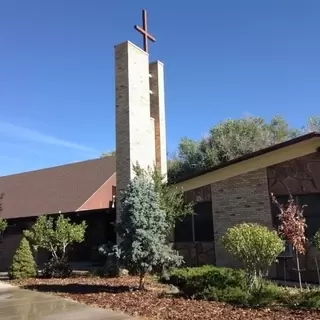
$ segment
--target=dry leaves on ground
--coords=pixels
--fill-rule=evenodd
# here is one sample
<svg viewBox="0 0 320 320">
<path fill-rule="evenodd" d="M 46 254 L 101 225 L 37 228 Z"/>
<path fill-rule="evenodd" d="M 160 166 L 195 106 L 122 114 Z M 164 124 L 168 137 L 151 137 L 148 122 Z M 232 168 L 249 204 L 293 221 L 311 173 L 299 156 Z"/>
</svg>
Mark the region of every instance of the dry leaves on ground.
<svg viewBox="0 0 320 320">
<path fill-rule="evenodd" d="M 263 309 L 249 309 L 236 307 L 226 304 L 214 302 L 195 300 L 190 300 L 179 297 L 170 296 L 164 293 L 168 290 L 168 287 L 157 283 L 150 279 L 147 282 L 147 290 L 141 292 L 134 289 L 138 283 L 138 279 L 134 277 L 113 278 L 83 277 L 75 277 L 66 279 L 32 279 L 25 281 L 13 281 L 13 283 L 22 287 L 29 289 L 56 294 L 62 297 L 74 300 L 86 304 L 123 312 L 132 315 L 144 317 L 151 320 L 159 319 L 166 320 L 192 320 L 196 319 L 207 320 L 227 320 L 244 319 L 249 320 L 270 319 L 279 320 L 284 319 L 288 320 L 293 319 L 309 320 L 314 319 L 320 319 L 320 312 L 314 311 L 293 310 L 281 309 L 277 310 Z"/>
</svg>

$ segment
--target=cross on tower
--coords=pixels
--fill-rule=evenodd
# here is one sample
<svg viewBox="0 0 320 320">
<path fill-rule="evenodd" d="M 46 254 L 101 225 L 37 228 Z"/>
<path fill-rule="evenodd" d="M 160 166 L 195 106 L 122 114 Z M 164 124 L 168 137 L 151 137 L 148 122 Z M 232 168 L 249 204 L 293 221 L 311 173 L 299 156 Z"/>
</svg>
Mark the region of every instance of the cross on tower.
<svg viewBox="0 0 320 320">
<path fill-rule="evenodd" d="M 143 9 L 142 12 L 142 25 L 143 23 L 142 29 L 140 26 L 136 25 L 135 24 L 134 28 L 143 35 L 143 47 L 144 51 L 148 53 L 148 40 L 150 40 L 153 42 L 157 41 L 156 40 L 152 35 L 148 33 L 147 22 L 147 11 Z"/>
</svg>

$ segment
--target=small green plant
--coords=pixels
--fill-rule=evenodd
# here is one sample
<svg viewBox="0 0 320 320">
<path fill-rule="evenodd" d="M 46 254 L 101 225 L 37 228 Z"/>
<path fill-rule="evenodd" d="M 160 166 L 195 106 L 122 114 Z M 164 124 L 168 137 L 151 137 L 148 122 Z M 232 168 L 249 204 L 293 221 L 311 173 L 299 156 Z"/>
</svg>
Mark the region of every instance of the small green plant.
<svg viewBox="0 0 320 320">
<path fill-rule="evenodd" d="M 46 265 L 45 270 L 48 277 L 53 277 L 57 275 L 63 276 L 68 276 L 70 273 L 70 266 L 68 265 L 67 254 L 67 248 L 74 243 L 80 243 L 84 241 L 85 237 L 85 231 L 87 226 L 84 220 L 81 224 L 72 223 L 70 219 L 60 215 L 56 218 L 44 215 L 39 217 L 30 230 L 25 230 L 24 235 L 30 242 L 35 250 L 36 252 L 40 247 L 50 252 L 52 258 Z"/>
<path fill-rule="evenodd" d="M 320 309 L 320 291 L 317 289 L 306 289 L 297 291 L 290 290 L 286 290 L 286 294 L 282 295 L 279 300 L 280 300 L 282 304 L 289 308 L 296 309 Z"/>
<path fill-rule="evenodd" d="M 6 230 L 7 226 L 7 221 L 4 219 L 0 217 L 0 237 L 2 233 Z M 2 211 L 2 202 L 4 195 L 5 194 L 0 194 L 0 214 Z"/>
<path fill-rule="evenodd" d="M 252 223 L 245 223 L 234 226 L 228 229 L 225 235 L 223 236 L 221 241 L 225 249 L 244 265 L 243 266 L 246 276 L 246 282 L 248 291 L 256 290 L 260 286 L 261 278 L 266 275 L 271 264 L 275 262 L 277 257 L 284 249 L 284 243 L 275 231 L 271 231 L 267 227 Z"/>
<path fill-rule="evenodd" d="M 9 273 L 9 278 L 12 279 L 25 279 L 33 277 L 35 277 L 37 273 L 36 266 L 29 243 L 27 239 L 23 237 L 21 241 L 20 245 L 15 254 L 13 258 L 13 262 L 10 268 Z"/>
<path fill-rule="evenodd" d="M 1 218 L 0 219 L 0 235 L 4 232 L 7 227 L 7 221 L 5 219 Z"/>
<path fill-rule="evenodd" d="M 105 262 L 103 267 L 99 269 L 99 274 L 100 276 L 113 277 L 118 277 L 120 274 L 120 264 L 119 266 L 120 253 L 117 246 L 112 243 L 108 243 L 99 247 L 99 253 L 105 257 Z"/>
<path fill-rule="evenodd" d="M 320 249 L 320 229 L 315 233 L 313 242 L 315 246 L 319 251 Z"/>
<path fill-rule="evenodd" d="M 45 278 L 66 278 L 71 276 L 72 272 L 72 270 L 67 260 L 68 259 L 63 258 L 55 259 L 56 258 L 52 258 L 46 263 L 45 264 L 42 272 L 42 276 Z"/>
</svg>

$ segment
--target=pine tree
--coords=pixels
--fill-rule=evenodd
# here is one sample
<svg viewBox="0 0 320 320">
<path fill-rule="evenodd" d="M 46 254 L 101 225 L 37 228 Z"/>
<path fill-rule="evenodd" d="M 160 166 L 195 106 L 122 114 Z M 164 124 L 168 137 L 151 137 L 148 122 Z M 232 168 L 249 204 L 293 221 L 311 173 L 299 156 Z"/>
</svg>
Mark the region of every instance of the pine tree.
<svg viewBox="0 0 320 320">
<path fill-rule="evenodd" d="M 159 195 L 155 190 L 152 180 L 143 175 L 141 176 L 136 176 L 130 183 L 122 195 L 121 200 L 122 215 L 118 228 L 119 235 L 121 239 L 119 246 L 121 259 L 126 267 L 137 272 L 140 278 L 139 288 L 143 290 L 145 277 L 147 273 L 164 265 L 175 266 L 181 264 L 182 258 L 171 247 L 167 242 L 168 229 L 170 225 L 166 218 L 166 212 L 161 207 Z"/>
<path fill-rule="evenodd" d="M 24 279 L 28 278 L 35 277 L 37 273 L 36 268 L 36 264 L 28 241 L 24 236 L 21 241 L 20 245 L 15 254 L 13 258 L 13 262 L 10 268 L 9 273 L 9 278 L 12 279 Z"/>
</svg>

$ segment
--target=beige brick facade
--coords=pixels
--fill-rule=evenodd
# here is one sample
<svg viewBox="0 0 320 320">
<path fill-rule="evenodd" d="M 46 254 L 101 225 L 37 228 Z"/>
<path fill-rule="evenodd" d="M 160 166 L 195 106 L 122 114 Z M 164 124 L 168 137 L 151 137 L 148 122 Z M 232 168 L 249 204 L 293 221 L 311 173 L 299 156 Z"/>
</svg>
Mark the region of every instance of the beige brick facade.
<svg viewBox="0 0 320 320">
<path fill-rule="evenodd" d="M 156 165 L 160 170 L 163 175 L 167 175 L 167 160 L 166 137 L 165 107 L 164 73 L 164 65 L 158 61 L 150 63 L 149 67 L 150 75 L 150 91 L 151 89 L 150 102 L 151 116 L 155 121 L 155 134 L 154 138 L 155 146 L 156 161 Z"/>
<path fill-rule="evenodd" d="M 142 168 L 146 169 L 156 164 L 165 175 L 167 170 L 166 145 L 164 87 L 164 75 L 163 64 L 158 61 L 149 64 L 149 54 L 130 42 L 127 41 L 115 46 L 115 82 L 116 92 L 115 96 L 116 108 L 116 170 L 117 200 L 120 198 L 120 193 L 127 185 L 134 176 L 133 167 L 137 162 Z M 119 218 L 121 208 L 117 202 L 117 217 Z"/>
<path fill-rule="evenodd" d="M 116 161 L 117 183 L 117 189 L 121 190 L 126 187 L 133 175 L 133 164 L 139 163 L 144 169 L 155 162 L 155 147 L 152 147 L 154 138 L 154 124 L 150 117 L 149 67 L 149 59 L 148 54 L 130 42 L 125 42 L 115 47 L 115 57 L 116 115 Z"/>
<path fill-rule="evenodd" d="M 226 231 L 230 227 L 243 222 L 255 222 L 272 228 L 272 223 L 271 208 L 266 168 L 264 168 L 224 180 L 212 184 L 212 195 L 213 217 L 215 244 L 216 266 L 239 266 L 239 263 L 235 262 L 223 248 L 220 241 L 221 237 Z"/>
</svg>

